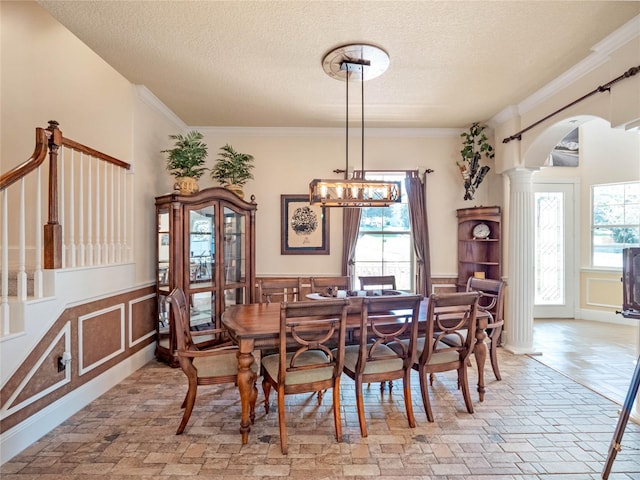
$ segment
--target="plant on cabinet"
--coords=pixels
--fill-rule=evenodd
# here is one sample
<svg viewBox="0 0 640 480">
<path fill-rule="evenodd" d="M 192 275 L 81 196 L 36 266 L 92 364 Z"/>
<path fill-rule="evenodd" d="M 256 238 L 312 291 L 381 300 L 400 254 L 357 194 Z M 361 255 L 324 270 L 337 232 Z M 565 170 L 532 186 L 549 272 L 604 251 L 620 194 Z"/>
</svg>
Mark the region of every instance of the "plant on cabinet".
<svg viewBox="0 0 640 480">
<path fill-rule="evenodd" d="M 220 148 L 221 152 L 219 152 L 217 161 L 210 173 L 212 179 L 216 180 L 220 185 L 233 191 L 242 198 L 244 198 L 242 187 L 248 180 L 253 179 L 251 171 L 254 167 L 253 163 L 254 159 L 253 155 L 236 152 L 231 145 L 227 144 Z"/>
<path fill-rule="evenodd" d="M 190 131 L 186 135 L 178 134 L 168 136 L 175 141 L 174 149 L 162 150 L 162 153 L 168 153 L 167 164 L 167 170 L 176 178 L 176 185 L 182 194 L 191 194 L 197 192 L 199 188 L 197 180 L 202 176 L 207 169 L 204 165 L 208 153 L 206 144 L 202 142 L 203 137 L 202 133 L 195 131 Z"/>
</svg>

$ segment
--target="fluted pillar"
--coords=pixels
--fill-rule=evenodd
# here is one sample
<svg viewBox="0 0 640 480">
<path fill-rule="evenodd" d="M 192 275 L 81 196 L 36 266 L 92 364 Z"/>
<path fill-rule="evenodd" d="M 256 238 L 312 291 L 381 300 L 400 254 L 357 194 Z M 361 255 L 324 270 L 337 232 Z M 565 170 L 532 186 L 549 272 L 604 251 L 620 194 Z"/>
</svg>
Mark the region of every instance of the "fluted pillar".
<svg viewBox="0 0 640 480">
<path fill-rule="evenodd" d="M 519 354 L 533 353 L 533 315 L 534 293 L 534 201 L 532 187 L 532 178 L 534 170 L 523 168 L 516 168 L 504 173 L 509 177 L 510 182 L 508 256 L 508 291 L 507 314 L 505 322 L 504 348 L 512 353 Z"/>
</svg>

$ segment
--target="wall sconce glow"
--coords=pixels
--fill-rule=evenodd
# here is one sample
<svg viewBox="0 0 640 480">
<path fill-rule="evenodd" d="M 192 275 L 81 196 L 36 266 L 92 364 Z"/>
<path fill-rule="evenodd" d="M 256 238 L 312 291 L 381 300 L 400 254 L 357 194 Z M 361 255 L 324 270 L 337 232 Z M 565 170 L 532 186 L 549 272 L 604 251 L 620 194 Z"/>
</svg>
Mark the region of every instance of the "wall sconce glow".
<svg viewBox="0 0 640 480">
<path fill-rule="evenodd" d="M 401 181 L 381 181 L 353 179 L 349 180 L 331 179 L 314 179 L 310 184 L 310 204 L 330 207 L 385 207 L 401 201 Z"/>
</svg>

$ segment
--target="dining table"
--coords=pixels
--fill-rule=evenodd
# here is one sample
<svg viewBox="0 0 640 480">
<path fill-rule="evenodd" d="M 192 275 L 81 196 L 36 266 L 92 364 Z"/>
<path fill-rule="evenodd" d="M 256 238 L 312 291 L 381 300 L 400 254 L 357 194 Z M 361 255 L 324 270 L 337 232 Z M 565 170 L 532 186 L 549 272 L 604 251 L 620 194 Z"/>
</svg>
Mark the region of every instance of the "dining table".
<svg viewBox="0 0 640 480">
<path fill-rule="evenodd" d="M 266 303 L 242 304 L 228 306 L 222 316 L 222 322 L 232 340 L 238 347 L 238 368 L 237 381 L 241 404 L 241 412 L 240 431 L 242 438 L 242 444 L 247 444 L 250 431 L 250 426 L 254 420 L 255 412 L 251 412 L 251 404 L 255 404 L 258 394 L 256 385 L 257 375 L 255 367 L 255 352 L 264 349 L 273 349 L 278 347 L 281 303 Z M 485 328 L 488 324 L 489 314 L 478 309 L 477 314 L 476 343 L 474 347 L 474 353 L 476 360 L 478 375 L 477 389 L 480 402 L 484 401 L 485 392 L 484 377 L 484 369 L 487 353 Z M 361 307 L 362 297 L 351 297 L 346 329 L 352 332 L 360 327 Z M 428 297 L 421 302 L 419 322 L 426 322 L 426 316 L 428 301 Z M 452 309 L 450 314 L 452 321 L 460 318 L 460 313 Z"/>
</svg>

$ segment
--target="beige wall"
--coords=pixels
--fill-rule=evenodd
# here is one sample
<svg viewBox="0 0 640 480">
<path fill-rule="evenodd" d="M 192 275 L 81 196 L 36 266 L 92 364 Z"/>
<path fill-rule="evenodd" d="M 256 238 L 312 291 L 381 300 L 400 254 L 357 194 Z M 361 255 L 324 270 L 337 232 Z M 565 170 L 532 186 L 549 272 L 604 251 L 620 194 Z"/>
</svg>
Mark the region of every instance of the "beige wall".
<svg viewBox="0 0 640 480">
<path fill-rule="evenodd" d="M 2 101 L 0 143 L 0 166 L 2 173 L 27 160 L 33 151 L 35 127 L 47 127 L 47 120 L 57 120 L 65 137 L 75 140 L 131 164 L 134 179 L 131 228 L 133 232 L 136 279 L 130 279 L 132 285 L 152 282 L 155 277 L 153 262 L 154 195 L 166 189 L 162 173 L 164 164 L 159 149 L 170 144 L 166 136 L 182 126 L 181 122 L 142 101 L 134 87 L 34 2 L 0 2 L 0 12 L 2 49 L 0 93 Z M 10 208 L 17 205 L 10 200 Z"/>
<path fill-rule="evenodd" d="M 255 156 L 254 180 L 248 182 L 244 189 L 246 197 L 254 194 L 258 205 L 257 220 L 257 275 L 285 275 L 340 274 L 342 252 L 342 210 L 334 208 L 330 212 L 330 255 L 280 255 L 280 194 L 307 194 L 309 182 L 314 178 L 341 178 L 332 170 L 345 168 L 344 130 L 338 129 L 202 129 L 209 151 L 209 161 L 212 166 L 219 149 L 228 142 L 237 150 Z M 427 176 L 429 215 L 429 225 L 431 232 L 432 270 L 435 275 L 456 276 L 457 268 L 456 261 L 457 249 L 455 239 L 457 228 L 455 209 L 488 203 L 496 179 L 492 173 L 485 179 L 474 202 L 463 201 L 464 190 L 456 163 L 460 148 L 459 132 L 447 130 L 399 131 L 372 130 L 366 131 L 365 148 L 365 169 L 432 169 L 436 171 Z M 358 169 L 361 165 L 359 131 L 351 136 L 349 166 Z M 205 175 L 200 182 L 203 187 L 213 185 L 213 181 Z"/>
</svg>

